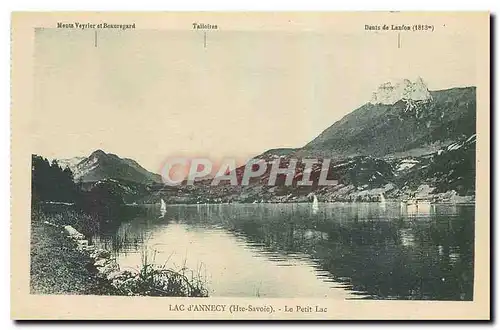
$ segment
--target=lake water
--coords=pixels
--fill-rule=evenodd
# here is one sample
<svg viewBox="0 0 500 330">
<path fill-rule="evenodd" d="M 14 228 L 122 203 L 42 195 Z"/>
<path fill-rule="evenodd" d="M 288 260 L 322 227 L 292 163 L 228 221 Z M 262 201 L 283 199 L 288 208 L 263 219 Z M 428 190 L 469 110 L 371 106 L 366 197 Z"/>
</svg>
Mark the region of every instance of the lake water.
<svg viewBox="0 0 500 330">
<path fill-rule="evenodd" d="M 336 299 L 404 299 L 471 300 L 473 294 L 474 206 L 436 205 L 403 206 L 399 203 L 320 203 L 318 209 L 313 209 L 310 204 L 223 204 L 201 205 L 169 205 L 165 216 L 160 218 L 160 206 L 150 206 L 114 227 L 109 228 L 94 238 L 96 244 L 113 251 L 122 269 L 139 268 L 144 254 L 157 263 L 176 269 L 188 267 L 191 275 L 202 278 L 208 288 L 210 296 L 239 297 L 325 297 Z"/>
</svg>

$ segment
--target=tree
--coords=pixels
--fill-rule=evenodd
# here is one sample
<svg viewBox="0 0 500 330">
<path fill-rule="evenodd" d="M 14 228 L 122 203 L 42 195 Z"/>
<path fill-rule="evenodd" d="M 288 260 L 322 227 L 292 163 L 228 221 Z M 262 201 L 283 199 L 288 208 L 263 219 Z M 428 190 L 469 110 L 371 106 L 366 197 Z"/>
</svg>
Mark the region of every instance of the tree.
<svg viewBox="0 0 500 330">
<path fill-rule="evenodd" d="M 78 189 L 74 182 L 72 171 L 68 168 L 62 169 L 56 160 L 53 160 L 50 164 L 47 159 L 36 155 L 32 155 L 32 202 L 47 201 L 74 202 L 78 194 Z"/>
</svg>

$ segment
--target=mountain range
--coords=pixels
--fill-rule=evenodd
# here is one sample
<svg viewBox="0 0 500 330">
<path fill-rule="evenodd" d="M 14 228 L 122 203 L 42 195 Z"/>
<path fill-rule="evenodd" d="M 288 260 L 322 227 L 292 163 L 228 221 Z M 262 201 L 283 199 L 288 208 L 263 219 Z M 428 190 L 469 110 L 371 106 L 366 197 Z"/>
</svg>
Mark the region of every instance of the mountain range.
<svg viewBox="0 0 500 330">
<path fill-rule="evenodd" d="M 269 150 L 254 158 L 264 159 L 269 162 L 279 158 L 285 163 L 292 158 L 332 158 L 330 168 L 340 183 L 336 188 L 300 188 L 280 187 L 282 180 L 278 179 L 277 187 L 267 187 L 262 183 L 269 175 L 269 171 L 246 187 L 210 187 L 203 182 L 194 189 L 188 187 L 169 190 L 169 198 L 175 200 L 176 194 L 184 196 L 181 202 L 199 201 L 204 198 L 210 201 L 223 200 L 265 200 L 274 201 L 301 200 L 313 191 L 323 200 L 353 200 L 378 197 L 381 192 L 395 198 L 412 195 L 421 190 L 436 194 L 453 190 L 456 195 L 474 195 L 475 167 L 476 87 L 465 87 L 434 91 L 429 91 L 423 79 L 418 78 L 414 83 L 406 79 L 382 84 L 373 94 L 372 99 L 334 123 L 310 142 L 300 148 L 281 148 Z M 75 180 L 90 184 L 104 180 L 114 180 L 122 184 L 162 187 L 160 175 L 147 171 L 134 160 L 97 150 L 87 157 L 58 160 L 62 166 L 67 166 L 73 171 Z M 236 173 L 241 176 L 242 168 L 238 168 Z M 301 175 L 299 166 L 297 176 Z M 312 177 L 318 174 L 313 171 Z"/>
</svg>

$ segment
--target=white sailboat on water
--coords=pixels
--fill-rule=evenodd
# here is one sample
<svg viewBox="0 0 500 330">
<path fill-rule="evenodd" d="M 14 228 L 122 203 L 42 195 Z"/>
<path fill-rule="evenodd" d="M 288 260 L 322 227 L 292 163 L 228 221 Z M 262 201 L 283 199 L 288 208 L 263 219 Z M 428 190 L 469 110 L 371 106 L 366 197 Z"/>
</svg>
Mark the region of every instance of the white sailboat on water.
<svg viewBox="0 0 500 330">
<path fill-rule="evenodd" d="M 385 211 L 386 207 L 386 199 L 383 192 L 381 192 L 379 196 L 379 205 L 381 209 Z"/>
<path fill-rule="evenodd" d="M 161 205 L 160 206 L 160 210 L 161 216 L 159 217 L 164 217 L 167 211 L 166 210 L 166 204 L 164 200 L 162 198 L 160 201 Z"/>
<path fill-rule="evenodd" d="M 318 200 L 316 195 L 313 195 L 312 210 L 314 215 L 315 214 L 316 214 L 319 209 L 319 205 Z"/>
</svg>

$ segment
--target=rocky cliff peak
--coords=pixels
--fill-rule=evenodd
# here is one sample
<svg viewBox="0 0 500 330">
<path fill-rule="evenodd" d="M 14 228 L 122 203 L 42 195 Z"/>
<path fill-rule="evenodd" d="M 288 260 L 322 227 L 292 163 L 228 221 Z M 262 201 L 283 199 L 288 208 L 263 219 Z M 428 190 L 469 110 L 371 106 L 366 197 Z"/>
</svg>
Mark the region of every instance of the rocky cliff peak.
<svg viewBox="0 0 500 330">
<path fill-rule="evenodd" d="M 420 76 L 415 81 L 415 82 L 405 79 L 393 82 L 387 82 L 379 86 L 377 90 L 373 94 L 370 104 L 381 104 L 392 105 L 401 100 L 406 101 L 422 101 L 431 99 L 431 95 L 426 84 Z"/>
</svg>

